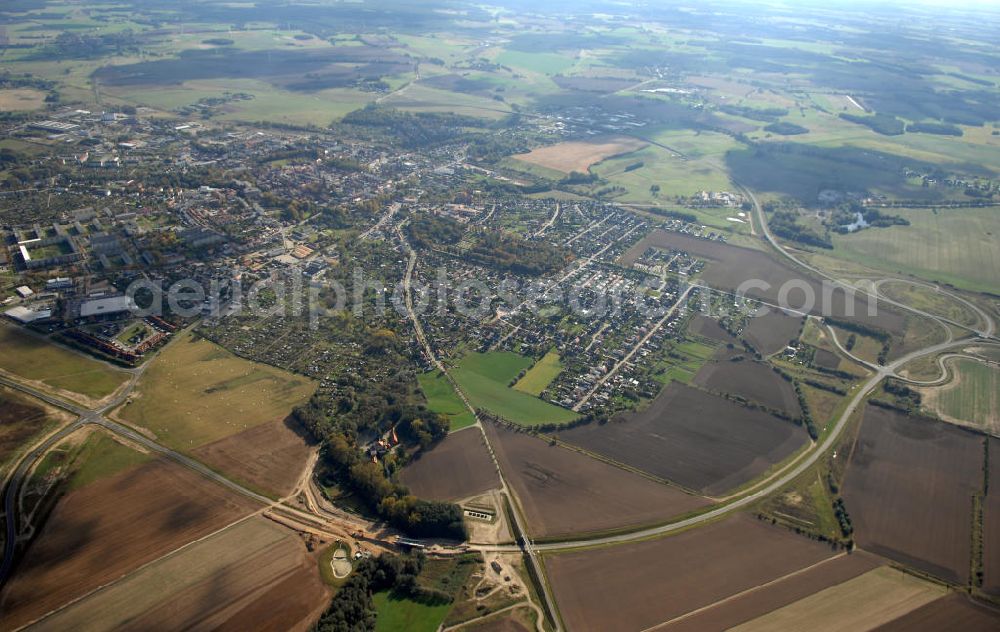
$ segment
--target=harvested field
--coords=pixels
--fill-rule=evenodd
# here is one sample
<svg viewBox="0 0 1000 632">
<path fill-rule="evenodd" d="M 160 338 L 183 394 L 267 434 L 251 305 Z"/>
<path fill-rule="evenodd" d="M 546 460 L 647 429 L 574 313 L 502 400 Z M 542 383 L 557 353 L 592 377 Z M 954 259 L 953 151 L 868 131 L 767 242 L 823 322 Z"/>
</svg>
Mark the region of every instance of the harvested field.
<svg viewBox="0 0 1000 632">
<path fill-rule="evenodd" d="M 45 106 L 45 101 L 46 93 L 32 88 L 8 88 L 0 90 L 0 112 L 19 111 L 31 111 L 39 109 Z"/>
<path fill-rule="evenodd" d="M 664 230 L 655 230 L 633 246 L 622 256 L 622 263 L 628 267 L 651 246 L 683 251 L 708 261 L 703 277 L 706 283 L 717 288 L 735 290 L 741 283 L 752 280 L 768 283 L 765 287 L 751 287 L 747 289 L 747 296 L 777 304 L 780 290 L 784 284 L 791 282 L 800 285 L 804 282 L 811 288 L 815 298 L 812 313 L 844 318 L 848 304 L 853 304 L 854 316 L 851 320 L 901 336 L 905 328 L 904 316 L 887 309 L 885 305 L 878 305 L 877 316 L 868 316 L 868 300 L 860 294 L 852 300 L 840 289 L 833 291 L 824 310 L 824 292 L 822 283 L 799 272 L 785 263 L 764 252 Z M 788 307 L 795 308 L 806 306 L 801 288 L 790 284 L 786 302 Z"/>
<path fill-rule="evenodd" d="M 189 451 L 264 423 L 284 419 L 293 407 L 307 400 L 316 387 L 312 380 L 269 366 L 242 359 L 209 341 L 186 334 L 179 336 L 159 354 L 143 375 L 138 385 L 139 393 L 115 414 L 154 433 L 160 442 L 174 449 Z"/>
<path fill-rule="evenodd" d="M 736 338 L 723 328 L 716 319 L 711 318 L 698 314 L 691 319 L 688 328 L 689 333 L 693 335 L 701 336 L 708 339 L 724 343 L 736 342 Z"/>
<path fill-rule="evenodd" d="M 0 598 L 0 605 L 5 613 L 5 625 L 17 627 L 191 541 L 208 534 L 255 510 L 255 504 L 170 461 L 157 460 L 71 491 L 59 501 L 37 539 L 28 550 Z"/>
<path fill-rule="evenodd" d="M 989 440 L 989 471 L 988 492 L 984 500 L 983 507 L 984 514 L 983 519 L 984 552 L 983 563 L 984 579 L 983 590 L 992 594 L 1000 596 L 1000 439 L 992 436 Z"/>
<path fill-rule="evenodd" d="M 591 424 L 560 432 L 560 439 L 657 476 L 709 495 L 719 494 L 752 480 L 772 465 L 785 459 L 806 444 L 808 438 L 804 430 L 760 410 L 752 410 L 720 397 L 674 382 L 664 389 L 648 408 L 638 413 L 621 416 L 606 424 Z"/>
<path fill-rule="evenodd" d="M 485 446 L 485 440 L 477 427 L 450 434 L 445 439 L 404 468 L 400 474 L 400 481 L 408 487 L 414 495 L 425 499 L 447 501 L 461 500 L 500 486 L 499 477 L 494 464 Z"/>
<path fill-rule="evenodd" d="M 964 632 L 995 632 L 1000 626 L 1000 611 L 973 602 L 967 597 L 958 593 L 953 593 L 945 597 L 915 610 L 887 624 L 876 629 L 880 632 L 935 632 L 943 630 L 960 630 Z"/>
<path fill-rule="evenodd" d="M 972 508 L 972 495 L 982 488 L 983 438 L 929 418 L 913 417 L 870 405 L 865 410 L 862 425 L 851 455 L 842 490 L 847 510 L 853 522 L 856 541 L 861 547 L 953 582 L 965 584 L 969 575 Z"/>
<path fill-rule="evenodd" d="M 709 390 L 737 395 L 746 399 L 783 412 L 793 417 L 798 417 L 802 412 L 793 386 L 773 370 L 765 363 L 757 362 L 745 357 L 739 361 L 732 361 L 734 353 L 723 349 L 707 364 L 701 369 L 695 378 L 694 383 Z"/>
<path fill-rule="evenodd" d="M 664 538 L 621 545 L 545 556 L 545 567 L 562 618 L 568 629 L 577 632 L 592 630 L 641 630 L 666 622 L 762 584 L 774 581 L 831 557 L 832 553 L 829 547 L 744 515 Z"/>
<path fill-rule="evenodd" d="M 862 575 L 880 566 L 882 562 L 875 556 L 861 551 L 857 551 L 849 555 L 843 554 L 767 585 L 721 601 L 675 621 L 662 628 L 671 632 L 700 632 L 704 630 L 720 630 L 732 627 L 759 617 L 823 590 Z"/>
<path fill-rule="evenodd" d="M 37 626 L 37 630 L 100 630 L 207 629 L 306 630 L 326 605 L 329 593 L 321 581 L 316 561 L 296 534 L 262 517 L 254 517 L 146 568 L 60 612 Z"/>
<path fill-rule="evenodd" d="M 532 536 L 572 535 L 663 522 L 674 516 L 688 512 L 708 504 L 704 499 L 686 494 L 678 489 L 663 485 L 568 449 L 552 446 L 537 438 L 486 423 L 485 427 L 507 480 L 515 492 L 527 518 L 528 530 Z"/>
<path fill-rule="evenodd" d="M 647 146 L 646 142 L 630 137 L 612 137 L 603 140 L 583 141 L 568 141 L 549 146 L 537 148 L 528 153 L 514 155 L 513 158 L 565 173 L 575 172 L 586 173 L 589 167 L 610 157 L 632 152 Z"/>
<path fill-rule="evenodd" d="M 805 317 L 794 315 L 790 315 L 776 309 L 769 309 L 765 315 L 752 317 L 743 334 L 749 343 L 763 355 L 770 355 L 783 350 L 792 341 L 797 339 Z"/>
<path fill-rule="evenodd" d="M 760 632 L 768 630 L 809 630 L 813 632 L 838 632 L 842 630 L 870 629 L 893 620 L 944 596 L 948 592 L 945 587 L 921 579 L 889 567 L 881 567 L 838 585 L 831 587 L 734 628 L 737 632 Z"/>
<path fill-rule="evenodd" d="M 308 462 L 311 447 L 303 431 L 296 428 L 290 418 L 265 423 L 200 447 L 192 452 L 193 456 L 217 470 L 223 471 L 236 480 L 255 489 L 262 490 L 276 497 L 282 497 L 292 492 Z"/>
</svg>

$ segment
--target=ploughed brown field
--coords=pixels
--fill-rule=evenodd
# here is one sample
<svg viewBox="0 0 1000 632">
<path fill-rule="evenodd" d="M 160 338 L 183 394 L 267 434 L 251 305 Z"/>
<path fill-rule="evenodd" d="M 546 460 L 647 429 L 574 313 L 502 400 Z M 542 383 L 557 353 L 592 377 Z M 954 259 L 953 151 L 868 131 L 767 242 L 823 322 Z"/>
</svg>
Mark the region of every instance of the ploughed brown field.
<svg viewBox="0 0 1000 632">
<path fill-rule="evenodd" d="M 27 551 L 0 598 L 5 627 L 17 627 L 189 542 L 206 535 L 252 512 L 257 507 L 254 503 L 181 466 L 165 460 L 156 460 L 69 492 L 54 508 L 40 534 Z"/>
<path fill-rule="evenodd" d="M 637 631 L 672 620 L 757 586 L 777 580 L 833 556 L 830 547 L 744 515 L 665 538 L 544 556 L 545 566 L 558 608 L 567 629 L 573 632 L 618 630 Z"/>
<path fill-rule="evenodd" d="M 887 305 L 877 304 L 877 316 L 868 316 L 868 299 L 859 293 L 850 302 L 845 292 L 839 289 L 833 291 L 828 301 L 828 310 L 823 310 L 824 292 L 821 282 L 802 273 L 764 252 L 691 236 L 672 231 L 656 230 L 635 244 L 623 255 L 622 263 L 629 266 L 651 246 L 683 251 L 708 261 L 703 277 L 707 285 L 733 291 L 746 281 L 758 280 L 768 284 L 764 287 L 748 287 L 745 295 L 779 305 L 779 291 L 783 285 L 791 281 L 800 286 L 805 284 L 810 287 L 815 298 L 815 304 L 809 312 L 819 315 L 828 315 L 853 321 L 902 336 L 906 324 L 903 316 L 888 309 Z M 787 296 L 787 306 L 796 309 L 806 307 L 803 289 L 789 289 Z M 854 317 L 847 318 L 845 310 L 849 303 L 853 304 Z M 778 343 L 769 337 L 767 342 Z"/>
<path fill-rule="evenodd" d="M 840 363 L 840 359 L 836 354 L 824 349 L 817 349 L 814 356 L 814 364 L 817 366 L 829 369 L 837 369 Z"/>
<path fill-rule="evenodd" d="M 752 591 L 721 601 L 680 619 L 662 628 L 671 632 L 702 632 L 706 630 L 724 630 L 752 620 L 830 587 L 848 581 L 880 566 L 883 562 L 878 558 L 860 550 L 849 555 L 841 554 L 815 566 Z"/>
<path fill-rule="evenodd" d="M 994 632 L 1000 628 L 1000 611 L 972 601 L 967 597 L 959 593 L 954 593 L 917 609 L 876 629 L 880 632 L 937 632 L 945 630 L 954 630 L 964 632 Z"/>
<path fill-rule="evenodd" d="M 40 632 L 72 629 L 161 630 L 218 629 L 275 631 L 308 630 L 328 603 L 329 591 L 322 582 L 316 557 L 321 548 L 310 554 L 299 535 L 260 516 L 254 516 L 147 567 L 59 612 L 35 627 Z"/>
<path fill-rule="evenodd" d="M 983 563 L 984 577 L 983 590 L 992 594 L 1000 596 L 1000 439 L 991 436 L 989 448 L 989 470 L 988 493 L 984 501 L 983 532 L 984 540 Z"/>
<path fill-rule="evenodd" d="M 923 417 L 914 417 L 869 405 L 865 410 L 861 429 L 852 452 L 841 492 L 855 530 L 855 540 L 863 548 L 922 570 L 949 581 L 964 584 L 969 575 L 971 547 L 972 496 L 982 488 L 983 438 L 953 426 Z"/>
<path fill-rule="evenodd" d="M 549 146 L 541 147 L 527 153 L 514 155 L 516 159 L 566 173 L 574 171 L 585 173 L 590 166 L 611 157 L 632 152 L 644 147 L 648 144 L 639 139 L 628 137 L 613 137 L 600 140 L 582 141 L 568 141 Z"/>
<path fill-rule="evenodd" d="M 475 426 L 450 434 L 430 450 L 419 454 L 418 458 L 403 469 L 400 475 L 400 481 L 407 486 L 414 495 L 425 499 L 447 501 L 462 500 L 500 486 L 499 477 L 494 464 L 486 448 L 482 433 Z"/>
<path fill-rule="evenodd" d="M 269 422 L 209 443 L 192 451 L 194 457 L 215 469 L 225 472 L 231 479 L 280 497 L 292 492 L 307 464 L 311 448 L 302 431 L 294 427 L 290 419 Z"/>
<path fill-rule="evenodd" d="M 697 314 L 692 318 L 688 327 L 689 333 L 700 336 L 723 343 L 735 343 L 736 339 L 718 323 L 718 321 L 701 314 Z"/>
<path fill-rule="evenodd" d="M 566 448 L 553 446 L 528 434 L 517 432 L 491 424 L 485 424 L 486 429 L 507 481 L 515 492 L 527 519 L 529 534 L 533 536 L 551 536 L 577 534 L 663 522 L 674 516 L 708 505 L 705 499 L 687 494 L 676 488 L 661 484 Z"/>
<path fill-rule="evenodd" d="M 693 382 L 709 390 L 737 395 L 775 410 L 781 411 L 795 418 L 802 414 L 793 386 L 765 364 L 744 356 L 742 360 L 732 362 L 732 358 L 741 355 L 723 349 L 699 371 Z"/>
<path fill-rule="evenodd" d="M 561 432 L 560 439 L 707 495 L 721 494 L 753 479 L 806 444 L 809 438 L 803 429 L 763 411 L 750 409 L 725 399 L 673 381 L 644 411 L 620 416 L 605 424 L 590 424 Z"/>
<path fill-rule="evenodd" d="M 763 355 L 770 355 L 782 350 L 793 340 L 797 338 L 804 320 L 803 316 L 790 315 L 777 309 L 769 308 L 765 314 L 752 317 L 742 335 Z"/>
<path fill-rule="evenodd" d="M 47 411 L 39 405 L 7 388 L 0 388 L 0 467 L 30 440 L 29 439 L 43 428 L 46 423 L 48 416 Z"/>
</svg>

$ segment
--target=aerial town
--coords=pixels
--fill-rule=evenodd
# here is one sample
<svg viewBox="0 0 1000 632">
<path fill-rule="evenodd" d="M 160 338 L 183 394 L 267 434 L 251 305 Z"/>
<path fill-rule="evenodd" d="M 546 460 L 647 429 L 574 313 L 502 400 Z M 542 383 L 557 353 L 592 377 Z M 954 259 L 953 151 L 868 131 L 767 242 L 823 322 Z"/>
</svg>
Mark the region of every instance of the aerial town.
<svg viewBox="0 0 1000 632">
<path fill-rule="evenodd" d="M 1000 55 L 992 42 L 1000 16 L 994 9 L 905 7 L 874 2 L 792 11 L 762 4 L 525 6 L 437 2 L 84 2 L 20 0 L 0 10 L 0 463 L 3 533 L 0 566 L 0 630 L 234 629 L 403 632 L 727 629 L 995 630 L 1000 624 L 1000 232 Z"/>
</svg>

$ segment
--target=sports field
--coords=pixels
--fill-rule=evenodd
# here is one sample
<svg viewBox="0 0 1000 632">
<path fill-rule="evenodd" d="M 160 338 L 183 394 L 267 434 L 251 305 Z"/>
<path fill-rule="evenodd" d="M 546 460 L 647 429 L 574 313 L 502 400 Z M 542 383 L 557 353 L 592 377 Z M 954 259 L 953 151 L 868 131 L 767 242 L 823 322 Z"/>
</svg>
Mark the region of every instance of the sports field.
<svg viewBox="0 0 1000 632">
<path fill-rule="evenodd" d="M 176 339 L 153 361 L 139 382 L 137 394 L 117 414 L 127 421 L 152 431 L 161 442 L 173 448 L 189 450 L 269 421 L 285 418 L 293 407 L 305 401 L 315 389 L 315 383 L 308 379 L 268 366 L 241 359 L 209 341 L 185 333 Z"/>
<path fill-rule="evenodd" d="M 516 390 L 536 396 L 540 395 L 559 374 L 562 370 L 559 354 L 554 350 L 547 353 L 524 374 L 513 387 Z"/>
<path fill-rule="evenodd" d="M 52 344 L 13 325 L 0 322 L 0 369 L 58 391 L 65 391 L 81 396 L 87 400 L 99 400 L 111 394 L 126 381 L 128 374 L 106 364 Z"/>
<path fill-rule="evenodd" d="M 475 418 L 455 392 L 450 382 L 439 372 L 432 371 L 417 376 L 418 382 L 427 402 L 427 407 L 433 412 L 446 416 L 450 423 L 450 430 L 454 431 L 475 424 Z"/>
<path fill-rule="evenodd" d="M 1000 216 L 995 209 L 892 209 L 888 212 L 910 220 L 910 226 L 898 226 L 866 229 L 850 235 L 833 235 L 835 249 L 829 254 L 890 272 L 911 274 L 930 281 L 948 283 L 960 288 L 976 291 L 1000 292 L 1000 221 Z"/>
<path fill-rule="evenodd" d="M 540 399 L 509 387 L 512 380 L 531 364 L 531 359 L 511 352 L 491 352 L 487 353 L 470 353 L 463 357 L 452 374 L 474 407 L 485 409 L 511 422 L 527 426 L 549 423 L 565 423 L 578 417 L 571 411 L 551 404 Z"/>
</svg>

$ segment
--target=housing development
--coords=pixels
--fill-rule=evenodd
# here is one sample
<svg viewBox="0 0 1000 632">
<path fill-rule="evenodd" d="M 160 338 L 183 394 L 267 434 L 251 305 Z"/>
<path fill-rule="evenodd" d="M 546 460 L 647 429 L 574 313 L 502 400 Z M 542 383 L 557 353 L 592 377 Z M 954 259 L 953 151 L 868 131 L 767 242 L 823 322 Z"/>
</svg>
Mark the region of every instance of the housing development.
<svg viewBox="0 0 1000 632">
<path fill-rule="evenodd" d="M 486 4 L 397 0 L 272 2 L 15 0 L 0 6 L 0 629 L 425 631 L 750 630 L 994 630 L 1000 627 L 1000 90 L 1000 12 L 986 3 L 944 7 L 878 2 L 790 6 L 760 2 Z"/>
</svg>

